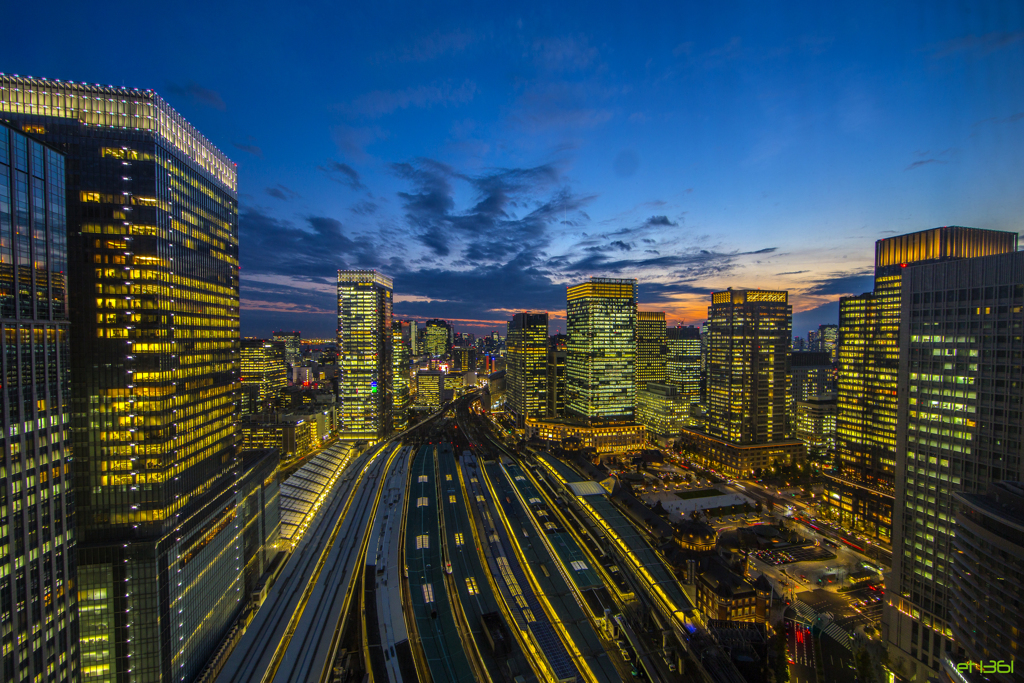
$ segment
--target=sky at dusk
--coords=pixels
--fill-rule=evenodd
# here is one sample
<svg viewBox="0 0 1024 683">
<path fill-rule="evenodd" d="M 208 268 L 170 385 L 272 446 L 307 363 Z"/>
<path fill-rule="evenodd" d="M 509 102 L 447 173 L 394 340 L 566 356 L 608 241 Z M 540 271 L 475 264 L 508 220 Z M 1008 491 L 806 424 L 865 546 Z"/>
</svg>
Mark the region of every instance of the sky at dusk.
<svg viewBox="0 0 1024 683">
<path fill-rule="evenodd" d="M 1024 202 L 1024 4 L 1018 2 L 838 3 L 466 3 L 106 3 L 8 5 L 4 24 L 26 27 L 0 40 L 0 72 L 154 89 L 239 165 L 242 334 L 261 336 L 285 327 L 313 337 L 334 335 L 337 268 L 378 268 L 395 279 L 396 316 L 409 319 L 447 318 L 461 331 L 504 333 L 504 322 L 519 310 L 549 310 L 552 330 L 564 330 L 565 286 L 591 276 L 638 278 L 641 310 L 665 310 L 671 322 L 700 323 L 715 289 L 751 287 L 788 289 L 794 308 L 794 334 L 838 319 L 838 297 L 870 290 L 873 244 L 878 238 L 947 224 L 1021 232 Z"/>
</svg>

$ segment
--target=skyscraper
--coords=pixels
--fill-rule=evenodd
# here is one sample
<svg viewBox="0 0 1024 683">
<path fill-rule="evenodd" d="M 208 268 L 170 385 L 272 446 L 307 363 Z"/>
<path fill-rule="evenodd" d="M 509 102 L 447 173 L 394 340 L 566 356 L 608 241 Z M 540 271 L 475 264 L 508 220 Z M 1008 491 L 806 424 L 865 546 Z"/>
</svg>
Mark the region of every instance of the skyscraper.
<svg viewBox="0 0 1024 683">
<path fill-rule="evenodd" d="M 506 404 L 509 411 L 513 413 L 517 427 L 524 427 L 526 418 L 546 417 L 547 411 L 547 363 L 548 341 L 548 313 L 516 313 L 508 324 L 506 363 Z"/>
<path fill-rule="evenodd" d="M 256 413 L 273 405 L 277 400 L 281 391 L 288 386 L 288 376 L 287 365 L 280 345 L 263 339 L 243 339 L 241 344 L 242 413 Z"/>
<path fill-rule="evenodd" d="M 635 401 L 635 374 L 637 300 L 635 279 L 612 279 L 595 277 L 586 282 L 569 287 L 567 291 L 567 315 L 566 412 L 588 424 L 633 420 Z"/>
<path fill-rule="evenodd" d="M 838 343 L 838 325 L 824 324 L 819 326 L 816 338 L 815 348 L 808 350 L 828 353 L 831 361 L 835 362 Z"/>
<path fill-rule="evenodd" d="M 747 477 L 756 469 L 802 461 L 804 455 L 803 442 L 788 439 L 787 418 L 792 311 L 786 291 L 748 290 L 731 290 L 713 293 L 707 321 L 707 416 L 705 430 L 683 429 L 683 439 L 711 466 L 732 476 Z"/>
<path fill-rule="evenodd" d="M 450 346 L 451 326 L 447 321 L 436 319 L 426 321 L 425 334 L 425 353 L 436 356 L 442 356 L 447 354 Z"/>
<path fill-rule="evenodd" d="M 546 415 L 550 418 L 559 418 L 565 416 L 565 374 L 567 354 L 566 350 L 549 345 L 547 356 L 547 408 Z"/>
<path fill-rule="evenodd" d="M 834 367 L 828 353 L 823 351 L 792 352 L 790 367 L 789 426 L 790 432 L 795 434 L 797 428 L 796 419 L 798 402 L 810 400 L 826 394 L 835 394 Z"/>
<path fill-rule="evenodd" d="M 646 389 L 647 382 L 665 383 L 666 378 L 666 325 L 664 312 L 639 311 L 637 315 L 635 377 L 636 376 L 636 392 Z"/>
<path fill-rule="evenodd" d="M 0 321 L 4 342 L 3 368 L 5 405 L 1 436 L 4 456 L 0 461 L 0 605 L 0 628 L 4 645 L 0 660 L 0 679 L 14 682 L 44 680 L 68 683 L 79 678 L 74 561 L 75 537 L 72 521 L 70 425 L 69 349 L 66 288 L 65 161 L 62 154 L 0 124 Z"/>
<path fill-rule="evenodd" d="M 1024 400 L 1024 345 L 1021 341 L 1024 301 L 1024 251 L 989 256 L 929 262 L 904 269 L 900 310 L 895 499 L 900 502 L 893 509 L 893 566 L 883 621 L 891 656 L 898 653 L 915 662 L 920 673 L 930 675 L 939 670 L 944 656 L 954 652 L 951 596 L 954 579 L 955 493 L 983 495 L 998 480 L 1024 480 L 1021 409 Z M 1015 233 L 988 233 L 1015 248 Z M 969 624 L 958 624 L 961 630 L 973 627 Z"/>
<path fill-rule="evenodd" d="M 942 227 L 876 241 L 874 292 L 841 299 L 838 354 L 839 374 L 837 390 L 837 456 L 834 471 L 826 473 L 826 497 L 831 515 L 845 526 L 888 541 L 891 533 L 896 456 L 896 385 L 899 366 L 899 333 L 902 278 L 907 267 L 914 264 L 974 257 L 1016 251 L 1017 236 L 1013 233 L 958 227 Z"/>
<path fill-rule="evenodd" d="M 394 429 L 400 431 L 408 428 L 408 410 L 411 403 L 410 376 L 410 369 L 412 329 L 410 322 L 394 320 L 392 326 L 393 372 L 392 370 L 393 421 Z"/>
<path fill-rule="evenodd" d="M 337 332 L 340 371 L 339 388 L 342 405 L 342 430 L 348 436 L 375 439 L 389 435 L 393 427 L 393 335 L 392 326 L 393 280 L 375 270 L 338 270 L 338 323 Z"/>
<path fill-rule="evenodd" d="M 68 165 L 66 190 L 71 336 L 71 386 L 81 650 L 83 680 L 192 680 L 203 667 L 248 598 L 243 574 L 238 479 L 239 316 L 236 166 L 153 91 L 0 76 L 0 112 L 35 137 L 65 152 Z"/>
<path fill-rule="evenodd" d="M 666 383 L 675 386 L 690 408 L 687 413 L 688 422 L 692 407 L 700 402 L 701 360 L 701 341 L 699 328 L 678 326 L 666 329 Z"/>
<path fill-rule="evenodd" d="M 302 359 L 301 346 L 301 333 L 297 331 L 275 331 L 272 335 L 273 341 L 281 343 L 284 349 L 284 359 L 287 364 L 291 366 L 299 365 Z"/>
</svg>

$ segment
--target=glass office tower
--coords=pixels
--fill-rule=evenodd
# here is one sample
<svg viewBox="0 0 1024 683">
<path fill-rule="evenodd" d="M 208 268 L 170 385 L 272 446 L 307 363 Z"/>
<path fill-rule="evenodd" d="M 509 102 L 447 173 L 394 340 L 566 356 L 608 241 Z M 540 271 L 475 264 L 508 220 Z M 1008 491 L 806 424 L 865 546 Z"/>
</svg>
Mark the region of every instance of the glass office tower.
<svg viewBox="0 0 1024 683">
<path fill-rule="evenodd" d="M 425 353 L 436 356 L 443 356 L 448 353 L 452 331 L 450 324 L 445 320 L 432 319 L 425 322 Z"/>
<path fill-rule="evenodd" d="M 393 423 L 394 429 L 399 431 L 404 430 L 408 427 L 408 413 L 411 402 L 410 375 L 412 327 L 408 321 L 393 320 L 392 327 L 393 367 L 392 374 L 393 412 Z"/>
<path fill-rule="evenodd" d="M 288 371 L 284 356 L 284 350 L 281 344 L 261 339 L 243 339 L 241 344 L 242 413 L 257 413 L 272 407 L 277 403 L 281 391 L 287 387 Z"/>
<path fill-rule="evenodd" d="M 892 574 L 887 589 L 883 625 L 890 647 L 890 659 L 902 654 L 911 669 L 918 668 L 918 681 L 937 674 L 946 658 L 956 653 L 955 632 L 973 628 L 972 622 L 955 624 L 951 604 L 953 596 L 957 494 L 984 495 L 998 480 L 1021 481 L 1024 475 L 1021 420 L 1024 401 L 1024 346 L 1021 342 L 1024 323 L 1024 251 L 911 266 L 903 273 L 897 393 L 896 468 Z M 993 652 L 986 658 L 1002 659 L 1011 652 L 1008 643 L 1001 653 Z M 1007 574 L 1005 585 L 1019 584 L 1021 577 Z M 1019 611 L 1022 606 L 1009 603 L 1010 611 Z"/>
<path fill-rule="evenodd" d="M 699 328 L 678 326 L 666 330 L 667 357 L 666 362 L 666 383 L 674 385 L 690 407 L 687 412 L 687 424 L 692 423 L 690 416 L 693 405 L 700 403 L 701 361 L 701 341 Z"/>
<path fill-rule="evenodd" d="M 841 299 L 838 356 L 839 373 L 837 387 L 837 458 L 833 472 L 826 474 L 826 499 L 832 516 L 844 526 L 888 542 L 891 533 L 895 472 L 896 388 L 899 359 L 898 339 L 902 280 L 906 268 L 912 264 L 975 257 L 1016 251 L 1017 237 L 1014 233 L 949 226 L 876 241 L 874 292 Z"/>
<path fill-rule="evenodd" d="M 2 375 L 4 379 L 2 442 L 3 454 L 0 458 L 0 634 L 3 646 L 0 656 L 0 680 L 25 682 L 39 680 L 70 682 L 79 679 L 74 568 L 75 535 L 72 520 L 72 452 L 70 448 L 69 334 L 67 318 L 65 204 L 65 158 L 57 152 L 0 123 L 0 322 L 4 343 Z"/>
<path fill-rule="evenodd" d="M 393 425 L 393 332 L 392 327 L 393 283 L 392 279 L 374 270 L 338 270 L 338 319 L 337 334 L 340 372 L 339 389 L 342 405 L 342 430 L 347 437 L 380 438 L 391 433 Z"/>
<path fill-rule="evenodd" d="M 246 602 L 241 541 L 242 514 L 233 484 L 238 481 L 239 307 L 236 166 L 153 91 L 0 76 L 0 114 L 31 136 L 65 152 L 69 294 L 71 324 L 71 397 L 82 680 L 189 681 L 197 676 Z"/>
<path fill-rule="evenodd" d="M 637 315 L 635 372 L 636 378 L 636 392 L 644 391 L 648 382 L 665 383 L 667 371 L 666 363 L 667 357 L 665 312 L 639 311 Z"/>
<path fill-rule="evenodd" d="M 635 279 L 593 278 L 586 282 L 567 288 L 567 316 L 566 413 L 591 425 L 609 422 L 633 421 L 635 413 L 635 375 L 637 304 L 637 283 Z"/>
<path fill-rule="evenodd" d="M 526 418 L 546 417 L 547 412 L 547 368 L 548 338 L 548 313 L 516 313 L 508 324 L 506 360 L 506 407 L 513 413 L 517 427 L 524 427 Z"/>
<path fill-rule="evenodd" d="M 284 359 L 287 364 L 292 366 L 301 364 L 302 360 L 301 343 L 301 332 L 297 331 L 276 331 L 272 333 L 272 340 L 283 345 L 284 353 Z"/>
</svg>

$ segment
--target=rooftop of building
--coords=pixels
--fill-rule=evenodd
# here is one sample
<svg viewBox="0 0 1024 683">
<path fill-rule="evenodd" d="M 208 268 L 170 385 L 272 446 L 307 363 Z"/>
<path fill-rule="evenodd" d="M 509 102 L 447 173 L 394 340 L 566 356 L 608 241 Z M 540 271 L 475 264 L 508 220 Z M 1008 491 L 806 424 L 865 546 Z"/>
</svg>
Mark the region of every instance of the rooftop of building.
<svg viewBox="0 0 1024 683">
<path fill-rule="evenodd" d="M 716 556 L 712 556 L 705 562 L 700 575 L 700 579 L 708 588 L 721 597 L 728 598 L 744 597 L 755 592 L 752 584 L 744 578 L 735 573 L 727 566 L 725 562 Z"/>
</svg>

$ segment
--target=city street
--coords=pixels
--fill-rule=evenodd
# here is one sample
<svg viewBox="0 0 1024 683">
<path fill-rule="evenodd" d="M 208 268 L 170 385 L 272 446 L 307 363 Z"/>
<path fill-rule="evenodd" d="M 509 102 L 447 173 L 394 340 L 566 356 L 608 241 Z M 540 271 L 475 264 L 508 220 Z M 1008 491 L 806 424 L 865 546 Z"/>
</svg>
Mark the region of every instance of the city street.
<svg viewBox="0 0 1024 683">
<path fill-rule="evenodd" d="M 813 638 L 808 627 L 788 621 L 786 625 L 787 635 L 787 653 L 789 662 L 791 679 L 792 683 L 817 683 L 815 667 Z"/>
</svg>

